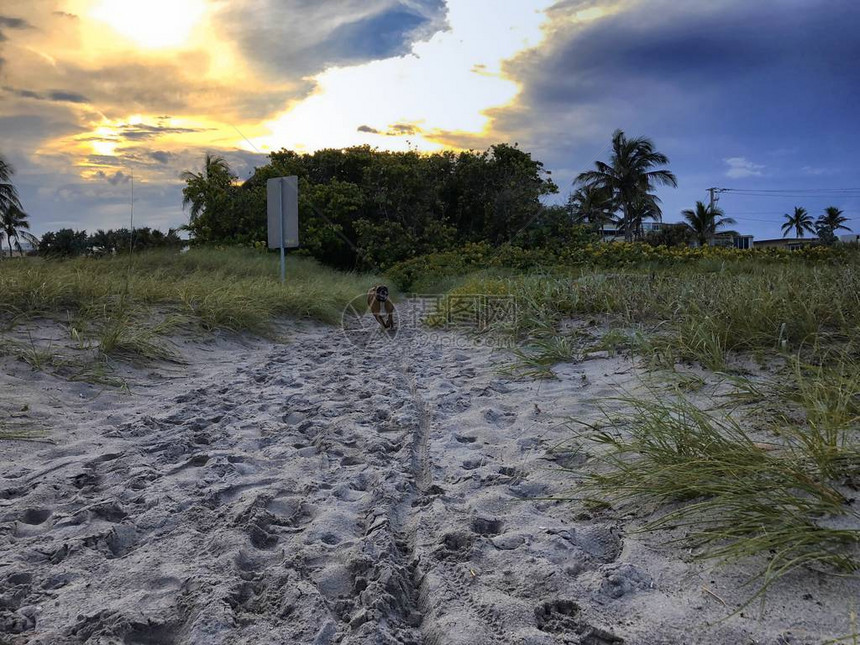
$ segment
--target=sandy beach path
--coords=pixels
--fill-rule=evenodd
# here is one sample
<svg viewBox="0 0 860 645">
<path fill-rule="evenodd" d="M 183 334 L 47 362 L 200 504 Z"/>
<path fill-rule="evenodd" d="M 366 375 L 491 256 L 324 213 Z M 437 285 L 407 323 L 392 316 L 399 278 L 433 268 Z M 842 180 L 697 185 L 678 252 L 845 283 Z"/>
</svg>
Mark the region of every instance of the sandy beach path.
<svg viewBox="0 0 860 645">
<path fill-rule="evenodd" d="M 222 341 L 196 351 L 184 373 L 150 379 L 127 395 L 10 369 L 3 377 L 7 401 L 25 402 L 34 418 L 50 428 L 55 445 L 15 443 L 5 446 L 0 499 L 0 643 L 124 643 L 493 644 L 748 643 L 754 634 L 777 635 L 787 624 L 778 617 L 704 627 L 704 621 L 727 613 L 700 590 L 700 572 L 668 550 L 625 539 L 620 521 L 609 514 L 573 512 L 570 505 L 546 498 L 571 490 L 571 478 L 558 467 L 575 468 L 586 458 L 574 450 L 550 450 L 571 437 L 567 419 L 597 419 L 599 402 L 637 384 L 636 369 L 626 358 L 605 358 L 559 368 L 557 382 L 516 382 L 498 376 L 506 354 L 471 345 L 461 337 L 405 327 L 393 341 L 378 332 L 359 349 L 340 329 L 305 325 L 292 329 L 288 343 Z M 791 620 L 814 631 L 815 612 L 800 608 Z"/>
</svg>

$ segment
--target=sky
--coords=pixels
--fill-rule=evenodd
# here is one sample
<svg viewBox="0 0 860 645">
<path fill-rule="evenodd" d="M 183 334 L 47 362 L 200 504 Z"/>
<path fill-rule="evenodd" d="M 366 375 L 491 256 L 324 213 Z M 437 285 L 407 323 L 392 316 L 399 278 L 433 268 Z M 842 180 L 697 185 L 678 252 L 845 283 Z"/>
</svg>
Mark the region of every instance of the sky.
<svg viewBox="0 0 860 645">
<path fill-rule="evenodd" d="M 182 170 L 198 170 L 206 151 L 224 155 L 241 180 L 266 161 L 266 153 L 283 148 L 305 151 L 362 144 L 395 150 L 485 149 L 496 142 L 516 143 L 546 165 L 565 200 L 575 176 L 607 156 L 612 132 L 619 127 L 630 136 L 647 136 L 669 157 L 680 187 L 660 190 L 665 221 L 678 221 L 681 210 L 707 200 L 707 187 L 733 189 L 720 194 L 720 206 L 739 223 L 732 228 L 760 239 L 781 236 L 782 215 L 801 205 L 815 216 L 832 204 L 844 210 L 854 231 L 860 233 L 860 3 L 852 0 L 54 0 L 3 0 L 0 4 L 0 153 L 16 167 L 15 179 L 35 234 L 64 227 L 90 230 L 128 226 L 133 176 L 135 224 L 167 229 L 188 222 L 181 206 Z"/>
</svg>

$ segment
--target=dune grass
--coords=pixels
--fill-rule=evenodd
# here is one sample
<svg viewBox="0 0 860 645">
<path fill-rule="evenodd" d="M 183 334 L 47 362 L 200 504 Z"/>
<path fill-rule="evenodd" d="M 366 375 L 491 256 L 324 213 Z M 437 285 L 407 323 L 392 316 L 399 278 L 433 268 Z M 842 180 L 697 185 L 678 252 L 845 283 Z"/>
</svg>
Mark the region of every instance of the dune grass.
<svg viewBox="0 0 860 645">
<path fill-rule="evenodd" d="M 22 428 L 9 428 L 0 423 L 0 441 L 45 441 L 46 434 L 42 431 Z"/>
<path fill-rule="evenodd" d="M 222 330 L 268 334 L 279 317 L 294 317 L 336 323 L 346 303 L 365 292 L 373 277 L 334 271 L 306 258 L 288 257 L 286 283 L 282 285 L 278 279 L 278 257 L 248 249 L 224 249 L 193 249 L 183 254 L 173 251 L 152 251 L 104 259 L 84 258 L 64 261 L 32 259 L 0 263 L 0 320 L 8 331 L 44 318 L 65 325 L 70 339 L 82 349 L 92 349 L 104 355 L 114 357 L 180 360 L 177 352 L 162 340 L 167 334 L 178 329 L 207 331 Z M 52 360 L 51 348 L 23 345 L 17 353 L 37 368 Z"/>
<path fill-rule="evenodd" d="M 683 396 L 668 400 L 625 399 L 631 413 L 624 423 L 605 428 L 593 428 L 581 436 L 586 443 L 599 444 L 606 449 L 595 451 L 596 463 L 587 474 L 577 473 L 581 492 L 615 505 L 632 503 L 656 513 L 657 518 L 645 523 L 642 530 L 680 529 L 679 541 L 702 557 L 728 563 L 750 556 L 762 556 L 767 561 L 754 577 L 762 577 L 761 593 L 779 578 L 802 566 L 850 574 L 860 567 L 860 512 L 852 506 L 844 483 L 856 480 L 860 445 L 854 440 L 831 442 L 830 433 L 809 425 L 790 428 L 766 442 L 756 441 L 750 431 L 730 416 L 709 415 Z"/>
<path fill-rule="evenodd" d="M 641 266 L 606 270 L 584 269 L 567 272 L 536 272 L 516 277 L 483 273 L 461 277 L 451 294 L 508 294 L 517 298 L 518 320 L 498 326 L 495 332 L 511 335 L 522 343 L 508 372 L 519 376 L 551 378 L 553 364 L 579 360 L 594 349 L 631 352 L 674 384 L 678 361 L 696 363 L 733 383 L 731 399 L 706 413 L 702 408 L 702 377 L 683 375 L 669 399 L 662 391 L 645 398 L 623 399 L 629 414 L 624 420 L 609 417 L 604 427 L 576 434 L 594 457 L 587 468 L 570 472 L 578 482 L 577 499 L 627 506 L 643 516 L 643 531 L 676 530 L 682 542 L 704 558 L 724 562 L 753 557 L 765 562 L 758 571 L 760 594 L 781 577 L 801 567 L 836 573 L 854 573 L 860 569 L 860 513 L 850 501 L 860 487 L 860 265 L 855 258 L 838 265 L 697 262 L 671 268 Z M 604 333 L 598 337 L 561 323 L 568 318 L 599 321 Z M 775 370 L 770 378 L 750 376 L 746 366 L 756 362 Z"/>
<path fill-rule="evenodd" d="M 518 304 L 518 321 L 512 332 L 524 337 L 556 324 L 567 316 L 612 316 L 620 325 L 647 324 L 662 332 L 657 337 L 667 338 L 676 358 L 695 360 L 712 369 L 723 369 L 727 353 L 766 350 L 792 351 L 802 347 L 830 346 L 834 343 L 858 342 L 860 333 L 860 263 L 854 262 L 838 265 L 779 265 L 751 262 L 718 267 L 705 262 L 666 269 L 629 268 L 612 271 L 586 269 L 568 274 L 533 274 L 516 277 L 494 277 L 483 274 L 464 277 L 450 293 L 502 293 L 514 296 Z"/>
</svg>

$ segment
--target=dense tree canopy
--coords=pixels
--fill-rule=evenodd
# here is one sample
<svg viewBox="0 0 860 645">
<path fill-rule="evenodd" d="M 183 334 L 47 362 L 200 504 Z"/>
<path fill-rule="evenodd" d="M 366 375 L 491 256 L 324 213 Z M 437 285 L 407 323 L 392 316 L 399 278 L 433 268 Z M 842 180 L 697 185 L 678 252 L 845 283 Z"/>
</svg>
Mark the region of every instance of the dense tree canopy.
<svg viewBox="0 0 860 645">
<path fill-rule="evenodd" d="M 39 244 L 39 254 L 50 257 L 70 257 L 84 255 L 103 256 L 155 248 L 180 248 L 184 242 L 172 228 L 166 233 L 147 227 L 143 227 L 132 231 L 126 228 L 106 231 L 100 229 L 89 236 L 86 231 L 77 231 L 70 229 L 61 229 L 55 232 L 48 232 L 43 235 Z"/>
<path fill-rule="evenodd" d="M 546 213 L 540 198 L 558 191 L 541 164 L 516 146 L 501 144 L 482 152 L 443 152 L 431 154 L 383 151 L 364 146 L 343 149 L 325 149 L 309 155 L 283 150 L 271 154 L 267 164 L 257 169 L 251 178 L 240 185 L 234 183 L 230 171 L 216 158 L 208 157 L 201 173 L 186 173 L 185 203 L 191 207 L 191 220 L 187 228 L 198 242 L 253 242 L 266 240 L 266 180 L 274 177 L 296 175 L 299 179 L 299 208 L 300 238 L 303 250 L 334 266 L 385 268 L 393 263 L 422 254 L 445 250 L 469 241 L 486 241 L 496 244 L 512 241 Z M 571 228 L 570 218 L 556 222 L 557 226 Z"/>
</svg>

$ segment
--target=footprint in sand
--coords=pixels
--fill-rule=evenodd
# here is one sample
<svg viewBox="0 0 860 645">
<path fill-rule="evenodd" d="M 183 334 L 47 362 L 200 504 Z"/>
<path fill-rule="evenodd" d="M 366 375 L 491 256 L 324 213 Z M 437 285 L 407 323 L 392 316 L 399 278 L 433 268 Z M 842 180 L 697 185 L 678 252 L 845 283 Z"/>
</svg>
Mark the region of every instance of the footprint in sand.
<svg viewBox="0 0 860 645">
<path fill-rule="evenodd" d="M 24 511 L 19 521 L 25 524 L 34 526 L 42 524 L 50 518 L 52 514 L 52 511 L 48 509 L 42 509 L 32 508 Z"/>
<path fill-rule="evenodd" d="M 483 416 L 484 420 L 498 428 L 507 428 L 514 424 L 516 420 L 516 414 L 511 411 L 500 410 L 492 408 L 488 408 L 483 411 Z"/>
</svg>

